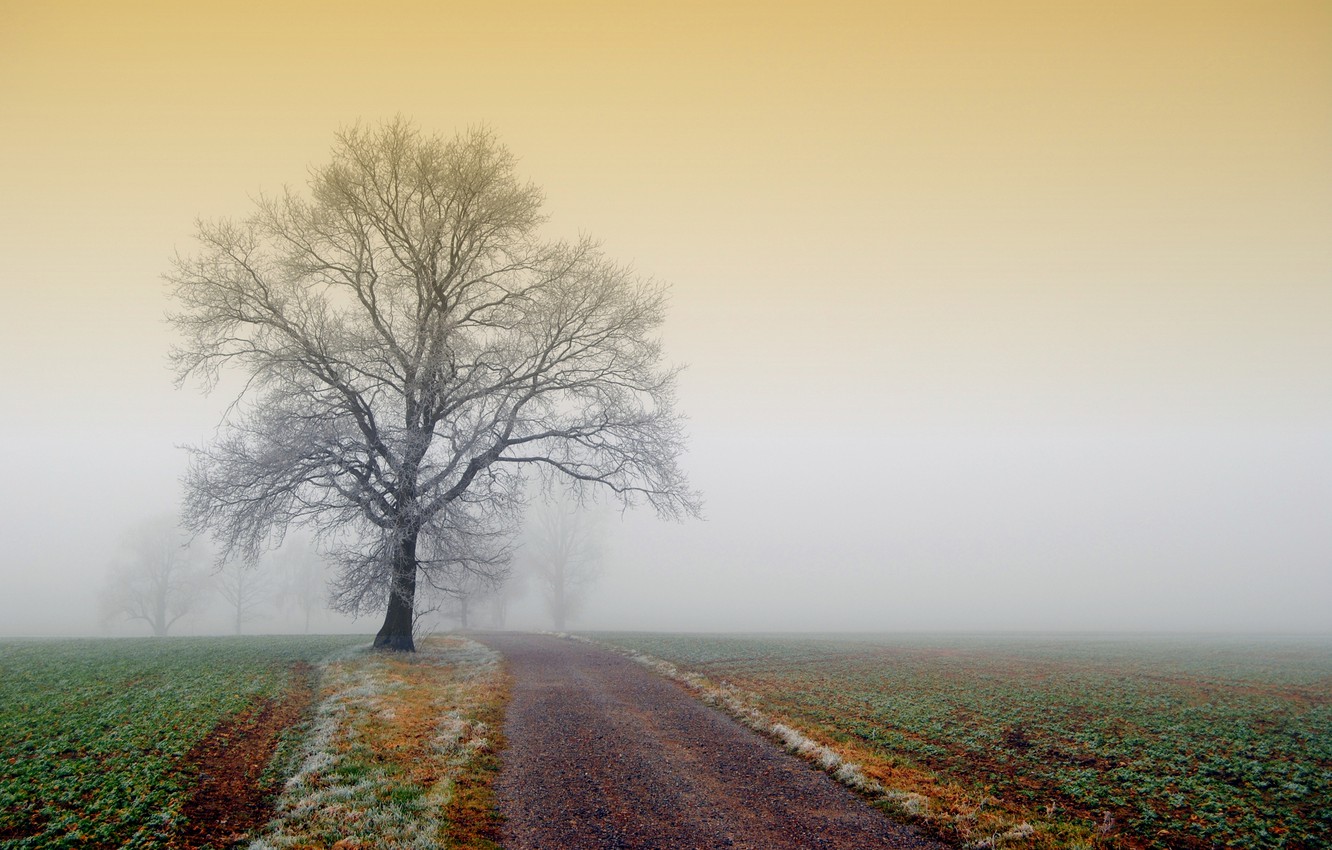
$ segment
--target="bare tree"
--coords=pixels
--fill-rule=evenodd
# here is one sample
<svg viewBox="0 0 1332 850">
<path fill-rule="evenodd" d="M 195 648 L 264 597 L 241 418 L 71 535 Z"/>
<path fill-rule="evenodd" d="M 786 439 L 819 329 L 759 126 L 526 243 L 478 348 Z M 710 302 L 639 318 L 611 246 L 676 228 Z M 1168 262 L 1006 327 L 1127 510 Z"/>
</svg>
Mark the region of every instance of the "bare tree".
<svg viewBox="0 0 1332 850">
<path fill-rule="evenodd" d="M 271 597 L 270 581 L 266 575 L 256 570 L 254 564 L 241 560 L 232 560 L 223 564 L 214 577 L 214 584 L 218 593 L 226 603 L 233 620 L 234 634 L 241 635 L 243 623 L 254 619 L 258 612 Z"/>
<path fill-rule="evenodd" d="M 184 338 L 172 355 L 180 382 L 196 376 L 211 390 L 224 370 L 237 371 L 244 383 L 217 442 L 193 451 L 184 513 L 193 529 L 211 528 L 224 553 L 256 554 L 293 524 L 311 525 L 338 554 L 343 571 L 334 597 L 345 610 L 386 609 L 375 646 L 409 651 L 418 578 L 447 587 L 462 573 L 502 574 L 524 467 L 609 490 L 627 505 L 646 502 L 667 518 L 697 514 L 699 502 L 676 463 L 684 443 L 673 391 L 676 370 L 663 367 L 655 332 L 664 317 L 665 289 L 606 259 L 592 240 L 555 244 L 538 238 L 543 194 L 515 176 L 515 158 L 486 130 L 473 130 L 445 142 L 400 119 L 378 128 L 354 127 L 337 135 L 331 163 L 311 173 L 308 199 L 293 192 L 262 199 L 246 221 L 200 222 L 198 255 L 178 256 L 168 277 L 180 308 L 171 318 Z"/>
<path fill-rule="evenodd" d="M 461 629 L 470 629 L 472 615 L 480 601 L 509 579 L 510 538 L 517 525 L 517 515 L 506 515 L 490 536 L 476 533 L 458 535 L 453 539 L 442 544 L 437 539 L 423 537 L 418 546 L 418 553 L 433 552 L 433 558 L 422 562 L 433 564 L 436 568 L 421 570 L 426 583 L 418 589 L 418 600 L 422 603 L 418 613 L 437 615 L 442 618 L 454 620 Z M 439 564 L 449 562 L 453 569 L 438 569 Z M 421 634 L 420 623 L 414 632 Z"/>
<path fill-rule="evenodd" d="M 328 602 L 327 563 L 307 540 L 288 537 L 277 554 L 281 572 L 278 599 L 284 607 L 294 609 L 302 618 L 304 632 L 309 634 L 312 614 L 325 608 Z"/>
<path fill-rule="evenodd" d="M 100 600 L 104 621 L 122 617 L 147 622 L 155 636 L 165 636 L 173 624 L 192 611 L 203 595 L 206 579 L 196 565 L 197 559 L 174 517 L 162 516 L 141 523 L 125 535 L 117 561 L 112 566 Z"/>
<path fill-rule="evenodd" d="M 505 627 L 510 607 L 514 601 L 523 597 L 528 589 L 525 572 L 514 570 L 491 591 L 484 596 L 481 601 L 487 613 L 487 619 L 491 628 L 501 629 Z"/>
<path fill-rule="evenodd" d="M 458 628 L 466 630 L 476 625 L 478 617 L 493 628 L 503 628 L 509 603 L 522 593 L 524 575 L 521 571 L 509 570 L 502 574 L 486 575 L 465 572 L 451 588 L 430 588 L 427 592 L 430 599 L 434 600 L 433 613 L 455 622 Z"/>
<path fill-rule="evenodd" d="M 586 591 L 602 572 L 602 528 L 599 517 L 574 499 L 556 495 L 534 506 L 528 533 L 528 558 L 542 592 L 555 629 L 563 630 L 585 600 Z"/>
<path fill-rule="evenodd" d="M 440 613 L 456 622 L 459 628 L 465 630 L 471 628 L 473 613 L 486 591 L 479 587 L 461 587 L 445 598 L 440 608 Z"/>
</svg>

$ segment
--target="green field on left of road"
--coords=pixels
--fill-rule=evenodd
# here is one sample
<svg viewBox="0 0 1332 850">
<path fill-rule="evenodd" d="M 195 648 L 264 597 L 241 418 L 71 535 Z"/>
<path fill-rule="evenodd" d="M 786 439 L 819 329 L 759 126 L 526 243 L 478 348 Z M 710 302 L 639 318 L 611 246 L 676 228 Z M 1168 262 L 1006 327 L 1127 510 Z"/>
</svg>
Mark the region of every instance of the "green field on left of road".
<svg viewBox="0 0 1332 850">
<path fill-rule="evenodd" d="M 116 846 L 165 847 L 180 824 L 182 809 L 196 782 L 182 758 L 221 721 L 288 689 L 297 662 L 316 663 L 338 651 L 368 643 L 368 636 L 273 636 L 232 638 L 32 639 L 0 641 L 0 845 L 9 848 Z"/>
</svg>

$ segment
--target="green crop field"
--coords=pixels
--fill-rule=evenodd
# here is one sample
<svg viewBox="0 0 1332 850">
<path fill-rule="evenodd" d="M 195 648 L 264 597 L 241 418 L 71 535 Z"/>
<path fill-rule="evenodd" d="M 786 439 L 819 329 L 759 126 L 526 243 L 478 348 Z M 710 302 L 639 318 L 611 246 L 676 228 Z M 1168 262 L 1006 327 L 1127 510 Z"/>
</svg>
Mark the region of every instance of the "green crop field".
<svg viewBox="0 0 1332 850">
<path fill-rule="evenodd" d="M 342 649 L 369 641 L 363 636 L 286 636 L 278 637 L 93 640 L 0 640 L 0 846 L 10 848 L 165 847 L 181 824 L 182 807 L 198 781 L 182 758 L 222 720 L 287 690 L 296 662 L 316 662 Z"/>
<path fill-rule="evenodd" d="M 1064 847 L 1197 848 L 1311 848 L 1332 846 L 1332 641 L 1321 639 L 925 636 L 712 636 L 597 634 L 595 639 L 661 658 L 735 689 L 742 699 L 854 760 L 885 785 L 930 798 L 919 819 L 947 838 L 984 847 L 987 839 L 976 828 L 978 814 L 990 807 L 1031 825 L 1007 842 L 990 837 L 989 844 Z"/>
</svg>

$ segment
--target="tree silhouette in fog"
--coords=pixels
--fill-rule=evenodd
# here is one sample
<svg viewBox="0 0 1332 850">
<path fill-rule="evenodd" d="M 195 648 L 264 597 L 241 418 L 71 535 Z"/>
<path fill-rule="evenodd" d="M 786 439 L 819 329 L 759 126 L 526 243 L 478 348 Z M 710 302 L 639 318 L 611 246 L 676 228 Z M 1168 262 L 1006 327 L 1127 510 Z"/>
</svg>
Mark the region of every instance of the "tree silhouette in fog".
<svg viewBox="0 0 1332 850">
<path fill-rule="evenodd" d="M 418 580 L 455 587 L 462 572 L 497 578 L 504 570 L 522 497 L 524 468 L 607 490 L 627 505 L 646 502 L 667 518 L 698 514 L 699 501 L 676 463 L 684 443 L 674 398 L 676 370 L 664 366 L 655 333 L 664 317 L 665 289 L 606 258 L 595 241 L 553 242 L 540 239 L 542 192 L 516 177 L 514 156 L 486 130 L 471 130 L 448 140 L 424 134 L 400 118 L 379 127 L 354 127 L 338 134 L 330 162 L 312 171 L 306 196 L 293 191 L 260 199 L 248 219 L 199 222 L 197 254 L 177 257 L 169 274 L 178 306 L 171 319 L 183 337 L 172 357 L 180 381 L 195 377 L 211 390 L 225 371 L 238 374 L 242 387 L 215 442 L 193 449 L 184 514 L 192 529 L 210 528 L 224 555 L 254 556 L 292 525 L 311 526 L 341 564 L 335 599 L 345 611 L 386 610 L 375 646 L 409 650 Z"/>
</svg>

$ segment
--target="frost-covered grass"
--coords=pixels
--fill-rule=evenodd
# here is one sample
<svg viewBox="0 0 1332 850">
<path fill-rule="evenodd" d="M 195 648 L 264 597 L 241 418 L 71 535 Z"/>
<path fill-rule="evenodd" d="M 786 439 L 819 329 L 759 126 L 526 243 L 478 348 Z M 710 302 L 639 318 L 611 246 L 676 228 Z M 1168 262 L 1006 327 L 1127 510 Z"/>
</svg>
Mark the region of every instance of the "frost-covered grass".
<svg viewBox="0 0 1332 850">
<path fill-rule="evenodd" d="M 296 769 L 286 782 L 277 807 L 277 816 L 250 850 L 337 848 L 414 848 L 492 848 L 497 826 L 489 793 L 489 779 L 497 769 L 498 727 L 509 684 L 496 653 L 462 638 L 432 638 L 421 643 L 415 656 L 361 652 L 328 662 L 321 671 L 322 696 Z"/>
<path fill-rule="evenodd" d="M 0 845 L 6 848 L 113 847 L 169 847 L 196 779 L 182 758 L 220 722 L 263 700 L 279 696 L 288 688 L 294 662 L 315 662 L 366 637 L 351 636 L 284 636 L 276 637 L 0 641 Z"/>
<path fill-rule="evenodd" d="M 886 809 L 924 825 L 957 844 L 975 847 L 1085 848 L 1332 847 L 1332 644 L 1327 639 L 1244 641 L 1232 639 L 1068 639 L 967 636 L 849 636 L 837 638 L 599 634 L 596 640 L 611 643 L 824 769 Z"/>
</svg>

